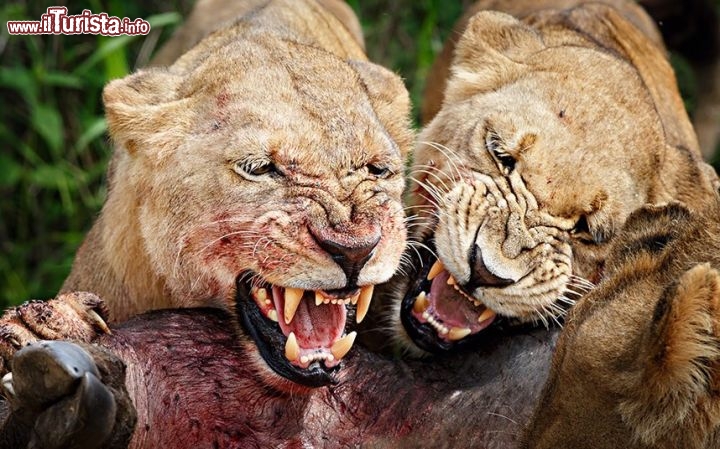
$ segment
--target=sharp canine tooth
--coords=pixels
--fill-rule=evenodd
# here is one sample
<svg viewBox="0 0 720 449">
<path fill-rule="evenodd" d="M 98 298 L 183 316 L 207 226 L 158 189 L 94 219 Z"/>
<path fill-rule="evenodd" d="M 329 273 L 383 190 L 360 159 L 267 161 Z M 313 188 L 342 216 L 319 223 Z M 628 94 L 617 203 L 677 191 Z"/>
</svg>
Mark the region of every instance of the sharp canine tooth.
<svg viewBox="0 0 720 449">
<path fill-rule="evenodd" d="M 430 304 L 428 299 L 426 298 L 426 294 L 423 290 L 416 298 L 413 308 L 414 312 L 420 314 L 427 310 Z"/>
<path fill-rule="evenodd" d="M 357 334 L 358 333 L 354 331 L 337 341 L 332 345 L 331 352 L 335 359 L 342 359 L 351 349 Z"/>
<path fill-rule="evenodd" d="M 296 361 L 299 356 L 300 349 L 293 331 L 288 335 L 285 347 L 285 354 L 286 358 L 290 361 Z"/>
<path fill-rule="evenodd" d="M 293 288 L 286 288 L 285 291 L 284 319 L 286 324 L 289 324 L 292 320 L 303 296 L 305 290 Z"/>
<path fill-rule="evenodd" d="M 436 260 L 436 261 L 431 268 L 427 276 L 427 279 L 430 280 L 434 279 L 437 275 L 443 271 L 444 271 L 444 267 L 441 261 L 440 260 Z"/>
<path fill-rule="evenodd" d="M 356 321 L 359 325 L 362 321 L 368 312 L 374 288 L 374 286 L 372 285 L 362 287 L 357 303 L 356 314 Z"/>
<path fill-rule="evenodd" d="M 315 302 L 316 306 L 321 306 L 319 305 L 323 304 L 324 300 L 323 296 L 318 292 L 316 290 L 315 295 Z"/>
<path fill-rule="evenodd" d="M 465 337 L 471 333 L 471 329 L 466 327 L 465 328 L 455 327 L 454 327 L 449 330 L 448 335 L 449 339 L 454 341 L 459 340 Z"/>
<path fill-rule="evenodd" d="M 272 309 L 268 312 L 267 317 L 273 321 L 278 322 L 278 315 L 276 310 L 274 309 Z"/>
<path fill-rule="evenodd" d="M 456 281 L 454 277 L 452 276 L 450 276 L 447 281 L 447 284 L 450 285 L 456 285 Z"/>
<path fill-rule="evenodd" d="M 496 314 L 494 311 L 488 308 L 484 311 L 481 314 L 478 319 L 478 323 L 480 323 L 495 316 Z"/>
</svg>

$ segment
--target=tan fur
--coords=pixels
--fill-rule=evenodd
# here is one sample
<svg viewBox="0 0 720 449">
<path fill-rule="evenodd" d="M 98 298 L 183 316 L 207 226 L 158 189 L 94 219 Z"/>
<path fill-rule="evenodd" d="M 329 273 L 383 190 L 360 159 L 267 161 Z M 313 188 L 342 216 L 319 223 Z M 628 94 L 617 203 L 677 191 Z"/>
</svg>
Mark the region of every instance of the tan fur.
<svg viewBox="0 0 720 449">
<path fill-rule="evenodd" d="M 678 205 L 657 208 L 647 207 L 633 214 L 628 220 L 627 227 L 616 239 L 609 257 L 608 277 L 596 289 L 577 304 L 559 341 L 550 376 L 524 440 L 524 448 L 658 448 L 711 449 L 720 446 L 720 271 L 720 228 L 718 203 L 710 201 L 704 213 L 694 213 Z"/>
<path fill-rule="evenodd" d="M 718 180 L 713 170 L 702 162 L 695 135 L 685 112 L 674 77 L 657 32 L 649 18 L 632 2 L 545 1 L 541 2 L 481 1 L 471 11 L 490 7 L 516 14 L 519 18 L 500 12 L 480 11 L 468 20 L 456 45 L 451 40 L 446 48 L 454 56 L 449 72 L 442 60 L 435 71 L 425 114 L 428 119 L 437 107 L 438 92 L 444 88 L 442 107 L 421 132 L 411 172 L 415 182 L 410 201 L 424 221 L 413 229 L 413 238 L 421 240 L 434 233 L 434 243 L 440 260 L 465 291 L 498 313 L 523 320 L 546 320 L 560 312 L 556 301 L 577 298 L 575 275 L 595 282 L 600 276 L 608 242 L 632 211 L 646 204 L 679 199 L 695 207 L 712 195 Z M 469 286 L 473 270 L 469 254 L 478 247 L 490 273 L 513 282 L 505 287 Z M 581 229 L 586 219 L 590 230 Z M 436 81 L 447 75 L 447 83 Z"/>
<path fill-rule="evenodd" d="M 207 306 L 234 308 L 236 278 L 247 269 L 272 284 L 312 290 L 345 287 L 346 275 L 311 235 L 310 227 L 349 247 L 382 236 L 372 257 L 359 274 L 358 286 L 384 282 L 397 266 L 406 238 L 400 197 L 403 186 L 403 163 L 413 137 L 409 127 L 407 92 L 398 76 L 366 61 L 354 17 L 343 3 L 334 1 L 276 0 L 239 3 L 224 19 L 239 13 L 248 13 L 211 33 L 192 31 L 193 39 L 205 38 L 167 68 L 151 68 L 110 83 L 103 93 L 109 129 L 116 147 L 109 173 L 109 195 L 101 214 L 79 251 L 63 291 L 85 290 L 95 292 L 107 302 L 112 322 L 152 308 Z M 272 162 L 282 175 L 249 175 L 246 171 Z M 376 176 L 369 172 L 374 166 L 391 170 L 387 176 Z M 346 26 L 336 18 L 337 11 L 345 11 L 351 23 Z M 166 52 L 167 62 L 174 60 L 177 49 Z"/>
<path fill-rule="evenodd" d="M 268 4 L 268 0 L 245 0 L 241 1 L 225 0 L 199 0 L 185 22 L 163 46 L 152 59 L 151 65 L 158 66 L 165 66 L 170 65 L 209 34 L 222 28 L 227 27 L 240 17 L 250 14 Z M 350 7 L 344 2 L 340 0 L 318 0 L 317 2 L 338 19 L 351 35 L 360 47 L 364 49 L 364 41 L 360 23 Z"/>
</svg>

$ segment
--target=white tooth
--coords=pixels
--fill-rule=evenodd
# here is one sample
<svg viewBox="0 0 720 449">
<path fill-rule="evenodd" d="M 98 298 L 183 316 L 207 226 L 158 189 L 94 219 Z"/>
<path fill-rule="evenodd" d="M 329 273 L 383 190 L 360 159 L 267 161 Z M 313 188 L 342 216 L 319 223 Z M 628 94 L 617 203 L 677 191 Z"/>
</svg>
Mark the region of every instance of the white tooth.
<svg viewBox="0 0 720 449">
<path fill-rule="evenodd" d="M 265 288 L 258 288 L 255 295 L 257 299 L 261 301 L 265 301 L 267 298 L 267 292 Z"/>
<path fill-rule="evenodd" d="M 268 311 L 267 317 L 271 320 L 277 322 L 278 322 L 278 315 L 276 310 L 274 309 L 272 309 Z"/>
<path fill-rule="evenodd" d="M 436 261 L 431 268 L 427 276 L 427 279 L 430 280 L 434 279 L 437 275 L 443 271 L 444 271 L 444 267 L 441 261 L 440 260 L 436 260 Z"/>
<path fill-rule="evenodd" d="M 326 360 L 331 362 L 334 361 L 334 356 L 331 354 L 326 354 L 325 356 Z"/>
<path fill-rule="evenodd" d="M 284 319 L 286 324 L 289 324 L 292 320 L 303 296 L 305 290 L 293 288 L 286 288 L 285 291 Z"/>
<path fill-rule="evenodd" d="M 452 276 L 450 276 L 447 281 L 447 284 L 450 285 L 456 285 L 456 281 L 454 277 Z"/>
<path fill-rule="evenodd" d="M 473 300 L 473 303 L 474 305 L 479 307 L 482 303 L 481 302 L 477 300 Z"/>
<path fill-rule="evenodd" d="M 330 304 L 330 299 L 326 298 L 325 298 L 323 302 L 325 304 Z"/>
<path fill-rule="evenodd" d="M 351 349 L 357 334 L 357 332 L 353 331 L 334 343 L 331 348 L 331 352 L 335 359 L 342 359 Z"/>
<path fill-rule="evenodd" d="M 430 315 L 429 314 L 427 311 L 425 311 L 422 313 L 422 317 L 426 320 L 429 320 Z"/>
<path fill-rule="evenodd" d="M 2 381 L 1 381 L 3 389 L 6 394 L 6 398 L 8 395 L 10 398 L 14 398 L 16 394 L 15 393 L 12 378 L 12 374 L 13 373 L 9 372 L 4 376 L 2 377 Z"/>
<path fill-rule="evenodd" d="M 303 355 L 300 359 L 300 361 L 302 364 L 306 364 L 310 361 L 310 357 L 306 355 Z"/>
<path fill-rule="evenodd" d="M 429 301 L 426 297 L 426 293 L 422 290 L 421 293 L 417 296 L 415 301 L 413 307 L 414 312 L 420 314 L 426 311 L 430 305 Z"/>
<path fill-rule="evenodd" d="M 448 334 L 448 338 L 453 341 L 459 340 L 465 337 L 471 333 L 471 329 L 466 327 L 465 328 L 455 327 L 454 327 L 449 330 Z"/>
<path fill-rule="evenodd" d="M 323 296 L 320 293 L 316 291 L 315 294 L 315 302 L 316 306 L 319 306 L 323 304 L 324 300 Z"/>
<path fill-rule="evenodd" d="M 486 310 L 482 312 L 478 319 L 478 323 L 480 323 L 484 321 L 494 317 L 496 314 L 493 310 L 489 309 L 486 309 Z"/>
<path fill-rule="evenodd" d="M 294 332 L 292 332 L 288 335 L 285 347 L 285 354 L 286 358 L 290 361 L 296 361 L 299 356 L 300 348 L 297 342 Z"/>
<path fill-rule="evenodd" d="M 374 288 L 375 287 L 372 285 L 362 287 L 357 304 L 356 313 L 356 322 L 360 324 L 365 317 L 369 309 L 370 304 Z"/>
<path fill-rule="evenodd" d="M 336 300 L 335 298 L 331 300 L 332 305 L 333 304 L 337 304 L 338 303 L 337 298 Z"/>
</svg>

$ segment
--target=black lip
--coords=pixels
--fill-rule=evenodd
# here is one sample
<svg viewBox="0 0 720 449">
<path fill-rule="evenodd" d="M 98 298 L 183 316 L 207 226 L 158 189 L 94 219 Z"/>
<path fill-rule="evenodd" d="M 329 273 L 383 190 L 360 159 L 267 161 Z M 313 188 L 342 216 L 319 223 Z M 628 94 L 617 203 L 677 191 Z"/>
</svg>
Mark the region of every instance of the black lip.
<svg viewBox="0 0 720 449">
<path fill-rule="evenodd" d="M 426 243 L 409 254 L 413 266 L 407 272 L 411 279 L 408 284 L 406 294 L 402 300 L 400 313 L 401 323 L 411 339 L 420 349 L 433 354 L 443 354 L 467 351 L 475 349 L 497 333 L 507 334 L 509 332 L 523 332 L 536 326 L 528 324 L 519 325 L 504 317 L 498 316 L 492 324 L 482 331 L 457 341 L 451 342 L 440 338 L 434 328 L 429 324 L 420 322 L 412 315 L 412 311 L 415 299 L 421 290 L 428 290 L 430 283 L 427 279 L 427 275 L 436 259 L 434 255 L 434 241 L 431 237 Z"/>
<path fill-rule="evenodd" d="M 299 368 L 293 365 L 285 358 L 284 349 L 286 338 L 277 324 L 264 317 L 250 296 L 250 286 L 241 280 L 251 276 L 241 275 L 236 282 L 237 291 L 236 298 L 236 309 L 240 318 L 240 324 L 255 343 L 262 357 L 271 369 L 279 375 L 291 381 L 301 385 L 313 388 L 321 387 L 337 383 L 335 375 L 341 365 L 331 368 L 327 368 L 320 362 L 313 363 L 306 369 Z"/>
</svg>

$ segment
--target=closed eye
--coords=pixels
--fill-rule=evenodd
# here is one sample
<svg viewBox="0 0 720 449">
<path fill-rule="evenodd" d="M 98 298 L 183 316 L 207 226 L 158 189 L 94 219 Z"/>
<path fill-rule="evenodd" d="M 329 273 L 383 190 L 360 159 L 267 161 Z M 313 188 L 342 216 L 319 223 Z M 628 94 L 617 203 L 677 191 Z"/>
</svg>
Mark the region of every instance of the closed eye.
<svg viewBox="0 0 720 449">
<path fill-rule="evenodd" d="M 585 244 L 594 244 L 598 245 L 607 242 L 611 236 L 609 232 L 601 228 L 593 229 L 589 223 L 586 215 L 582 215 L 577 221 L 570 233 L 572 237 Z"/>
</svg>

